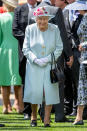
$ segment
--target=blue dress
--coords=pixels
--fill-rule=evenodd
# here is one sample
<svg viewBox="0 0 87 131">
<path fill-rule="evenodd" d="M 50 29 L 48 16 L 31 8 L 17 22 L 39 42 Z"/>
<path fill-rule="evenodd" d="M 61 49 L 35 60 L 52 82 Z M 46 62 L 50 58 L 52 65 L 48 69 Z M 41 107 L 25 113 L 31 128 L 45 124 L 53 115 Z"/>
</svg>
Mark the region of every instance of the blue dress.
<svg viewBox="0 0 87 131">
<path fill-rule="evenodd" d="M 35 24 L 34 24 L 27 26 L 25 34 L 25 38 L 23 46 L 23 52 L 27 59 L 26 68 L 25 84 L 24 95 L 24 102 L 29 102 L 33 104 L 42 104 L 43 98 L 43 89 L 45 93 L 45 99 L 46 105 L 55 104 L 59 103 L 59 88 L 58 83 L 54 84 L 51 83 L 50 79 L 50 75 L 51 63 L 50 65 L 51 57 L 51 53 L 54 52 L 56 60 L 59 57 L 62 51 L 63 47 L 61 39 L 59 30 L 57 26 L 53 24 L 48 24 L 48 28 L 46 31 L 42 32 L 41 32 L 37 26 L 36 22 Z M 33 62 L 35 58 L 46 58 L 48 59 L 48 63 L 45 67 L 41 67 L 36 64 Z"/>
<path fill-rule="evenodd" d="M 87 48 L 86 50 L 81 52 L 80 64 L 79 77 L 78 92 L 77 106 L 78 105 L 86 105 L 87 103 L 87 63 L 86 65 L 87 57 Z M 87 47 L 87 12 L 83 17 L 81 23 L 80 24 L 77 32 L 79 37 L 80 43 L 81 45 L 82 43 L 82 47 L 84 44 L 84 47 Z M 85 64 L 83 64 L 84 61 Z"/>
</svg>

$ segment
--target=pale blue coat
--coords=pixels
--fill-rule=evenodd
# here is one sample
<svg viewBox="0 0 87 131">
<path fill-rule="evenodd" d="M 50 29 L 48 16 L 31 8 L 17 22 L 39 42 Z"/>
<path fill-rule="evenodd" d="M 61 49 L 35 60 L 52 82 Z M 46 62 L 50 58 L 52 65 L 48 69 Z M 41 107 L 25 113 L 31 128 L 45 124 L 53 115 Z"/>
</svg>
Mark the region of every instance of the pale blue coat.
<svg viewBox="0 0 87 131">
<path fill-rule="evenodd" d="M 27 59 L 26 68 L 25 84 L 24 95 L 24 102 L 29 102 L 33 104 L 42 104 L 43 96 L 43 90 L 44 88 L 45 95 L 45 99 L 46 105 L 55 104 L 59 103 L 60 102 L 59 97 L 59 88 L 58 83 L 54 84 L 53 85 L 50 81 L 50 75 L 51 63 L 50 65 L 51 57 L 51 53 L 54 52 L 56 59 L 59 57 L 62 51 L 63 45 L 61 39 L 59 30 L 57 26 L 53 24 L 48 24 L 48 28 L 45 32 L 41 32 L 37 26 L 36 22 L 35 24 L 34 24 L 27 26 L 25 34 L 25 38 L 23 46 L 23 52 Z M 43 67 L 41 67 L 34 63 L 34 59 L 36 58 L 48 58 L 48 62 L 47 66 Z"/>
</svg>

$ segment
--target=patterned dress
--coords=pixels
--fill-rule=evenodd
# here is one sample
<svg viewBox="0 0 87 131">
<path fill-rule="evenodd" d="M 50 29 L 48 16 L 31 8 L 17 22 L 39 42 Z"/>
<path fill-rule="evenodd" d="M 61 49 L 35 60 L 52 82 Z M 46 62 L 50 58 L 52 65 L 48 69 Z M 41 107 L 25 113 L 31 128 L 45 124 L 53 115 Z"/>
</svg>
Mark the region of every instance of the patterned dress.
<svg viewBox="0 0 87 131">
<path fill-rule="evenodd" d="M 78 90 L 78 94 L 77 105 L 86 105 L 87 103 L 87 63 L 86 65 L 87 59 L 87 13 L 84 14 L 86 15 L 84 15 L 82 20 L 77 31 L 78 37 L 79 35 L 80 44 L 82 44 L 82 45 L 85 49 L 86 50 L 81 52 L 80 63 L 79 79 Z"/>
</svg>

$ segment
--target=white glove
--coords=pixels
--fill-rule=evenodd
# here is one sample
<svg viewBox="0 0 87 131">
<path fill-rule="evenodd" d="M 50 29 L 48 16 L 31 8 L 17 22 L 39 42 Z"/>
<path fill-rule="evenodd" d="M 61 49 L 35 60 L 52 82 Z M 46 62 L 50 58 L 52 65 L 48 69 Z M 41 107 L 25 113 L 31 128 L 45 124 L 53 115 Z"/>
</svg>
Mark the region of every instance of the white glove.
<svg viewBox="0 0 87 131">
<path fill-rule="evenodd" d="M 41 58 L 40 60 L 45 63 L 47 64 L 48 62 L 48 58 Z"/>
<path fill-rule="evenodd" d="M 35 58 L 34 63 L 40 66 L 41 67 L 43 67 L 47 65 L 47 62 L 44 61 L 40 59 L 36 59 Z"/>
</svg>

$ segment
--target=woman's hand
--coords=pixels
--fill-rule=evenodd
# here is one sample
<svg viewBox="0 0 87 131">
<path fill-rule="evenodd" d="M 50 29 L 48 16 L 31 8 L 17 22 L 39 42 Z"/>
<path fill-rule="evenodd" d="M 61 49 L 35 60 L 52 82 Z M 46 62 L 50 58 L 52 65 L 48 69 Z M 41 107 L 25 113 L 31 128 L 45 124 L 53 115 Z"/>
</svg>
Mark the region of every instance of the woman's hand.
<svg viewBox="0 0 87 131">
<path fill-rule="evenodd" d="M 42 58 L 40 59 L 36 59 L 35 58 L 34 63 L 40 66 L 41 67 L 43 67 L 47 65 L 47 59 L 46 58 Z"/>
<path fill-rule="evenodd" d="M 78 48 L 79 51 L 83 51 L 86 50 L 82 47 L 81 43 Z"/>
</svg>

